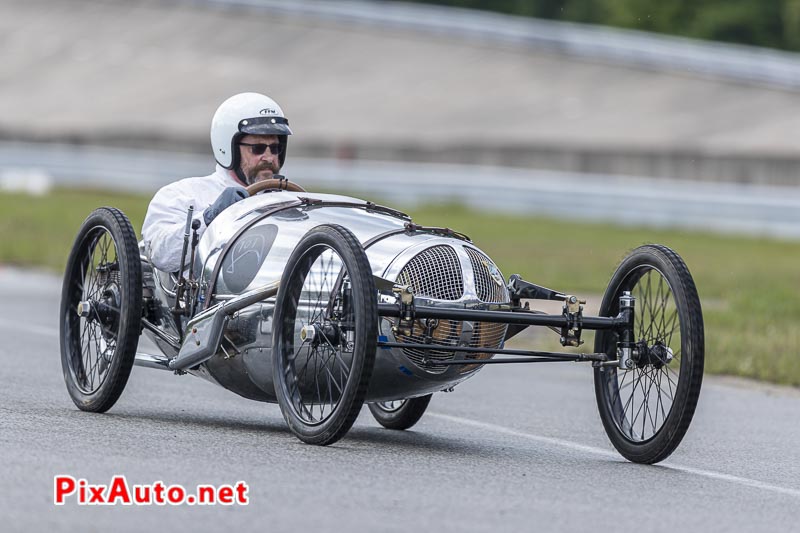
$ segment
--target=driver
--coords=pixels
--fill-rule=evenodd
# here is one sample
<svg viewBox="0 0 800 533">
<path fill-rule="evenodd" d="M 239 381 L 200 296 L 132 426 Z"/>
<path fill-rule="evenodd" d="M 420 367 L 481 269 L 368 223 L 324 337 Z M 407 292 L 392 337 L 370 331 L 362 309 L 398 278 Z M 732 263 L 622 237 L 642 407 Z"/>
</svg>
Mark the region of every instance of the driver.
<svg viewBox="0 0 800 533">
<path fill-rule="evenodd" d="M 225 208 L 249 196 L 244 187 L 261 180 L 272 178 L 284 164 L 286 154 L 287 138 L 291 133 L 288 123 L 279 105 L 269 97 L 256 93 L 242 93 L 230 97 L 219 106 L 212 119 L 210 135 L 212 147 L 217 164 L 214 173 L 208 176 L 187 178 L 166 185 L 157 192 L 149 204 L 142 230 L 143 241 L 154 266 L 165 273 L 179 270 L 188 206 L 194 205 L 193 218 L 201 221 L 198 236 Z"/>
</svg>

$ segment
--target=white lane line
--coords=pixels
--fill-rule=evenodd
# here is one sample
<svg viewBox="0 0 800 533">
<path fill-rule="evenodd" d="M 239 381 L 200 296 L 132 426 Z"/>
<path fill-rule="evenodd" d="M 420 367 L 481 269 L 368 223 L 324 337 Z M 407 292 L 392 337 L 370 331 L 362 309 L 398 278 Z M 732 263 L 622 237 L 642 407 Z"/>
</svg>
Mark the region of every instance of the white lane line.
<svg viewBox="0 0 800 533">
<path fill-rule="evenodd" d="M 738 484 L 750 487 L 757 488 L 774 492 L 796 497 L 800 497 L 800 490 L 791 488 L 778 486 L 747 478 L 721 473 L 666 463 L 667 464 L 660 465 L 674 470 L 709 478 Z"/>
<path fill-rule="evenodd" d="M 562 447 L 581 452 L 589 453 L 615 459 L 624 460 L 619 454 L 608 450 L 556 438 L 542 436 L 523 432 L 497 425 L 439 413 L 429 413 L 425 416 L 430 416 L 455 423 L 538 442 L 545 444 Z M 800 490 L 771 484 L 752 479 L 702 469 L 667 463 L 659 463 L 660 467 L 690 474 L 764 490 L 800 498 Z"/>
<path fill-rule="evenodd" d="M 30 334 L 57 338 L 60 334 L 56 329 L 48 327 L 25 323 L 18 321 L 11 321 L 0 318 L 0 327 L 19 332 L 32 333 Z"/>
<path fill-rule="evenodd" d="M 551 445 L 568 448 L 576 451 L 600 455 L 611 458 L 624 460 L 619 454 L 608 450 L 580 444 L 565 440 L 526 433 L 497 425 L 454 416 L 437 413 L 429 413 L 425 416 L 431 416 L 459 424 L 466 425 L 507 435 L 526 439 Z"/>
</svg>

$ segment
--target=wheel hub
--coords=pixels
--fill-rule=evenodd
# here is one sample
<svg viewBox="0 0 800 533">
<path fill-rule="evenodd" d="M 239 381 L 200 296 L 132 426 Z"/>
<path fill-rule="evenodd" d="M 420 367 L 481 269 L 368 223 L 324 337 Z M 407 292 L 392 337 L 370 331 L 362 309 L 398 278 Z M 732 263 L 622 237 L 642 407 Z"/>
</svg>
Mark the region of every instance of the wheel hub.
<svg viewBox="0 0 800 533">
<path fill-rule="evenodd" d="M 633 358 L 638 368 L 642 368 L 648 365 L 651 365 L 658 369 L 670 364 L 674 357 L 673 352 L 671 348 L 658 341 L 652 346 L 648 346 L 646 341 L 642 340 L 637 343 Z"/>
<path fill-rule="evenodd" d="M 315 323 L 303 326 L 300 332 L 300 338 L 302 342 L 309 342 L 314 346 L 324 342 L 327 344 L 338 345 L 340 337 L 338 326 L 330 322 L 321 323 Z"/>
<path fill-rule="evenodd" d="M 119 309 L 121 298 L 119 288 L 116 283 L 112 282 L 103 289 L 100 300 L 84 300 L 79 302 L 76 308 L 76 312 L 79 317 L 85 318 L 90 322 L 98 321 L 107 328 L 116 329 L 117 321 L 119 317 Z"/>
<path fill-rule="evenodd" d="M 91 318 L 92 314 L 92 301 L 80 301 L 77 307 L 76 311 L 79 316 L 83 318 Z"/>
</svg>

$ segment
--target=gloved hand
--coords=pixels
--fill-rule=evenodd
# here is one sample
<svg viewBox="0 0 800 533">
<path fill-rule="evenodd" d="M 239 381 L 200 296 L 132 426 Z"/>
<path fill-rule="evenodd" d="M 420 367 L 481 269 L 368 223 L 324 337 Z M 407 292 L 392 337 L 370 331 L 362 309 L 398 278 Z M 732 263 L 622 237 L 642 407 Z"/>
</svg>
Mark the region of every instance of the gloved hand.
<svg viewBox="0 0 800 533">
<path fill-rule="evenodd" d="M 219 196 L 212 205 L 205 209 L 203 216 L 206 226 L 207 226 L 225 209 L 237 202 L 249 196 L 246 190 L 242 187 L 235 186 L 226 188 Z"/>
</svg>

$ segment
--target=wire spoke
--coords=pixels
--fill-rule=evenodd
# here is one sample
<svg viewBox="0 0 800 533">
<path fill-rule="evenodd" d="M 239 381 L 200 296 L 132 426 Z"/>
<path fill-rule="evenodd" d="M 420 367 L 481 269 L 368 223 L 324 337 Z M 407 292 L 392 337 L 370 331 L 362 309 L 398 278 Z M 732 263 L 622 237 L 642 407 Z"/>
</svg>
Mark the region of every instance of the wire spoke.
<svg viewBox="0 0 800 533">
<path fill-rule="evenodd" d="M 681 347 L 680 340 L 681 317 L 671 285 L 659 270 L 650 266 L 643 266 L 632 271 L 620 290 L 629 290 L 635 298 L 635 339 L 639 346 L 633 369 L 623 371 L 615 369 L 609 374 L 610 384 L 606 389 L 612 414 L 620 431 L 633 441 L 638 442 L 649 440 L 660 432 L 670 414 L 680 376 Z M 618 342 L 617 336 L 608 336 L 608 342 Z"/>
<path fill-rule="evenodd" d="M 309 252 L 303 270 L 305 276 L 300 283 L 300 298 L 287 315 L 287 320 L 294 322 L 290 329 L 288 321 L 286 334 L 293 330 L 292 337 L 297 340 L 299 331 L 304 327 L 313 328 L 313 339 L 306 343 L 295 342 L 294 346 L 301 345 L 294 351 L 292 364 L 286 364 L 285 377 L 291 391 L 296 414 L 308 424 L 322 423 L 333 414 L 344 392 L 346 383 L 350 377 L 350 367 L 343 356 L 341 343 L 330 336 L 330 328 L 341 328 L 339 321 L 343 319 L 341 305 L 343 294 L 343 280 L 347 278 L 347 272 L 342 259 L 334 249 L 326 245 L 318 245 Z"/>
<path fill-rule="evenodd" d="M 656 425 L 652 412 L 650 408 L 651 400 L 651 393 L 656 381 L 652 372 L 652 367 L 647 373 L 647 378 L 649 382 L 646 396 L 645 400 L 646 406 L 645 410 L 647 415 L 646 419 L 649 419 L 652 427 L 652 432 L 654 435 L 657 431 Z M 645 434 L 643 426 L 643 438 Z"/>
<path fill-rule="evenodd" d="M 66 358 L 75 383 L 84 394 L 92 394 L 101 388 L 109 373 L 118 348 L 119 320 L 123 307 L 121 302 L 110 296 L 118 293 L 109 288 L 119 282 L 120 278 L 116 241 L 107 228 L 99 226 L 87 232 L 79 244 L 80 248 L 71 269 L 71 280 L 68 286 L 68 304 L 65 324 L 69 353 Z M 110 327 L 103 322 L 97 308 L 102 303 L 115 320 L 115 327 Z M 78 303 L 84 301 L 90 305 L 90 317 L 74 316 Z"/>
</svg>

